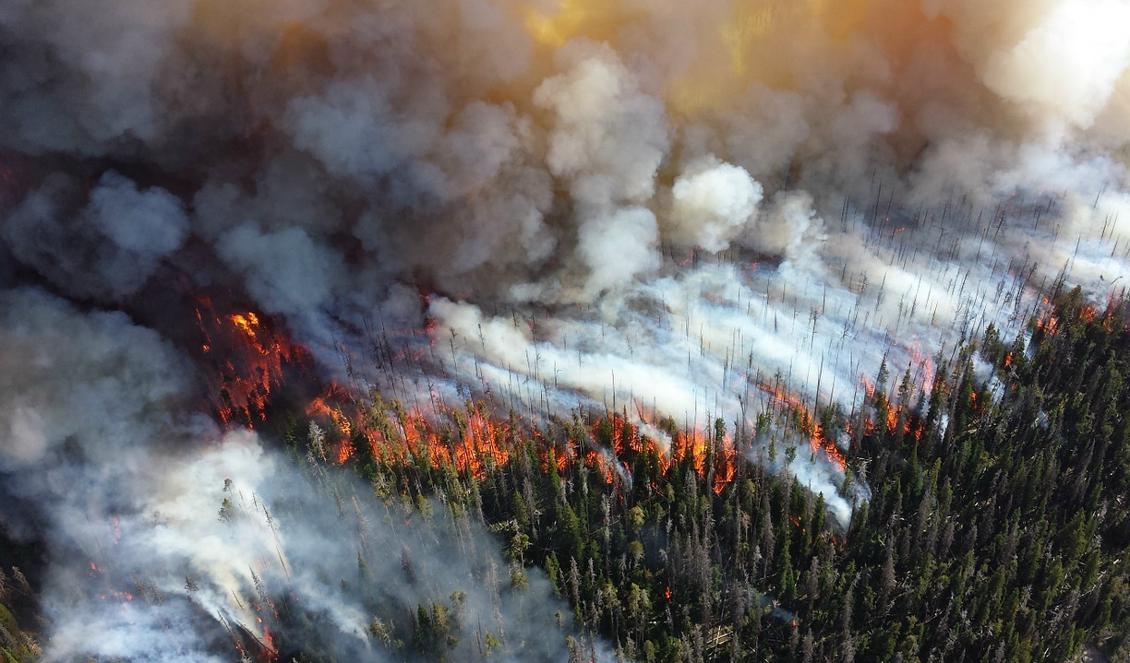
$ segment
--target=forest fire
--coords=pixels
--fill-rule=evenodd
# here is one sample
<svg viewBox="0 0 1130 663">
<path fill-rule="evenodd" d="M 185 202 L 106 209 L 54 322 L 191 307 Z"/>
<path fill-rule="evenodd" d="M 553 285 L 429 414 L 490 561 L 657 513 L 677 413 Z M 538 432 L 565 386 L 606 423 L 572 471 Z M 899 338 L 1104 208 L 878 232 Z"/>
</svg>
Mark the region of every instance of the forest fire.
<svg viewBox="0 0 1130 663">
<path fill-rule="evenodd" d="M 726 436 L 723 440 L 719 456 L 716 460 L 713 487 L 715 494 L 720 494 L 724 489 L 728 485 L 733 481 L 736 471 L 736 463 L 737 453 L 732 437 Z"/>
<path fill-rule="evenodd" d="M 1056 336 L 1059 326 L 1059 320 L 1054 308 L 1049 298 L 1045 296 L 1041 301 L 1042 313 L 1037 316 L 1034 323 L 1034 327 L 1036 331 L 1047 336 Z"/>
<path fill-rule="evenodd" d="M 333 382 L 307 401 L 303 411 L 313 424 L 306 435 L 313 454 L 324 462 L 341 466 L 371 462 L 405 466 L 421 460 L 434 470 L 449 468 L 480 481 L 488 476 L 490 469 L 503 467 L 522 454 L 526 439 L 535 439 L 541 468 L 547 472 L 551 463 L 560 474 L 579 463 L 596 473 L 606 485 L 616 484 L 618 476 L 629 482 L 636 458 L 653 457 L 655 470 L 663 477 L 675 466 L 686 464 L 719 495 L 737 477 L 739 452 L 735 439 L 721 428 L 709 434 L 702 430 L 670 431 L 670 447 L 646 434 L 621 413 L 594 418 L 585 436 L 566 435 L 562 441 L 547 441 L 537 426 L 518 419 L 500 420 L 483 404 L 470 402 L 464 407 L 451 407 L 434 402 L 430 413 L 377 400 L 370 404 L 342 385 Z M 304 349 L 290 341 L 271 319 L 249 309 L 220 313 L 208 297 L 198 297 L 195 312 L 203 350 L 215 370 L 211 376 L 213 409 L 222 424 L 253 427 L 267 419 L 271 396 L 281 388 L 293 368 L 301 368 L 309 358 Z M 800 397 L 780 387 L 761 383 L 759 387 L 788 412 L 792 422 L 806 438 L 813 454 L 822 456 L 842 472 L 847 466 L 844 454 Z M 892 431 L 900 419 L 900 409 L 889 405 L 881 418 Z M 641 425 L 653 420 L 637 406 Z M 864 382 L 870 396 L 875 388 Z"/>
<path fill-rule="evenodd" d="M 1036 320 L 1035 325 L 1036 330 L 1043 333 L 1048 336 L 1055 336 L 1058 331 L 1059 323 L 1058 317 L 1056 315 L 1049 313 L 1049 314 Z"/>
<path fill-rule="evenodd" d="M 793 422 L 808 439 L 811 450 L 814 454 L 821 452 L 842 472 L 846 467 L 846 459 L 834 440 L 829 439 L 825 433 L 823 426 L 814 418 L 807 405 L 797 396 L 788 392 L 779 385 L 775 386 L 759 382 L 758 387 L 771 397 L 772 401 L 780 405 L 792 414 Z"/>
<path fill-rule="evenodd" d="M 201 337 L 200 347 L 205 359 L 212 397 L 212 408 L 223 425 L 240 425 L 250 428 L 267 419 L 267 408 L 273 391 L 282 384 L 286 369 L 307 362 L 307 353 L 254 311 L 239 311 L 221 315 L 210 296 L 198 296 L 194 310 L 197 329 Z"/>
<path fill-rule="evenodd" d="M 731 435 L 722 435 L 713 447 L 701 432 L 677 433 L 669 450 L 643 434 L 622 415 L 616 413 L 594 421 L 589 432 L 592 442 L 567 437 L 562 441 L 548 441 L 537 427 L 515 420 L 499 421 L 480 404 L 472 403 L 461 409 L 440 409 L 430 417 L 417 409 L 387 408 L 382 402 L 363 409 L 346 389 L 334 383 L 309 402 L 304 413 L 314 421 L 311 445 L 323 460 L 341 465 L 369 460 L 392 465 L 408 465 L 423 459 L 434 471 L 448 467 L 481 481 L 491 468 L 503 467 L 522 454 L 525 441 L 533 438 L 542 471 L 548 472 L 551 464 L 560 473 L 579 462 L 594 472 L 608 485 L 616 484 L 617 476 L 630 477 L 633 460 L 646 456 L 654 459 L 659 475 L 666 475 L 675 464 L 685 461 L 704 480 L 712 469 L 711 487 L 718 494 L 736 477 L 738 453 Z"/>
<path fill-rule="evenodd" d="M 521 0 L 517 2 L 70 2 L 44 0 L 1 9 L 0 264 L 0 476 L 7 510 L 0 517 L 0 660 L 679 660 L 877 660 L 1072 659 L 1129 649 L 1126 499 L 1130 252 L 1130 40 L 1130 0 L 637 2 L 625 0 Z M 44 644 L 42 656 L 17 632 L 15 618 Z"/>
<path fill-rule="evenodd" d="M 867 412 L 874 412 L 876 418 L 884 424 L 887 432 L 892 434 L 898 430 L 901 422 L 903 434 L 912 435 L 916 442 L 921 440 L 925 431 L 925 424 L 920 417 L 914 417 L 905 403 L 892 403 L 885 393 L 877 397 L 876 385 L 865 376 L 861 376 L 861 380 L 867 400 L 872 408 L 862 408 L 859 415 L 862 434 L 866 437 L 874 436 L 878 431 L 878 424 Z M 922 365 L 924 374 L 932 380 L 934 376 L 933 364 L 926 358 Z M 846 424 L 849 434 L 857 429 L 850 419 Z"/>
</svg>

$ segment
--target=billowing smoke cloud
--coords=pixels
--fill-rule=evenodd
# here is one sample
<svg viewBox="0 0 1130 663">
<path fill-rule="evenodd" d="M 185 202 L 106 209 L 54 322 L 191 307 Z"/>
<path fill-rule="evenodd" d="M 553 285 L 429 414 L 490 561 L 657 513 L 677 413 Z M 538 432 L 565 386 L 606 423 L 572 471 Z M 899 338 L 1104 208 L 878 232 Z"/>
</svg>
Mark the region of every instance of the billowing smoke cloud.
<svg viewBox="0 0 1130 663">
<path fill-rule="evenodd" d="M 82 208 L 68 208 L 68 203 L 82 196 L 76 182 L 63 175 L 54 176 L 33 192 L 9 216 L 3 233 L 12 252 L 57 285 L 77 295 L 116 300 L 138 291 L 155 270 L 159 260 L 181 247 L 188 232 L 188 219 L 180 201 L 167 192 L 159 189 L 141 190 L 131 181 L 109 170 L 88 194 L 88 202 Z"/>
<path fill-rule="evenodd" d="M 350 659 L 397 659 L 371 631 L 374 615 L 408 615 L 437 601 L 449 606 L 453 618 L 495 634 L 522 660 L 560 660 L 569 610 L 552 599 L 548 580 L 534 570 L 521 588 L 511 587 L 509 566 L 479 523 L 436 502 L 422 512 L 376 501 L 371 487 L 317 461 L 303 473 L 289 458 L 265 450 L 255 435 L 245 431 L 221 436 L 212 423 L 191 414 L 192 381 L 183 360 L 151 330 L 134 326 L 120 313 L 83 314 L 64 302 L 35 290 L 16 290 L 3 295 L 0 338 L 7 350 L 2 359 L 0 470 L 6 475 L 5 495 L 10 503 L 25 504 L 30 522 L 9 521 L 21 511 L 4 511 L 4 525 L 19 532 L 46 527 L 52 563 L 46 576 L 46 613 L 54 625 L 44 649 L 48 660 L 72 660 L 92 656 L 145 660 L 229 660 L 238 628 L 269 642 L 271 629 L 306 641 L 295 612 L 325 623 L 310 646 Z M 475 639 L 467 636 L 452 655 L 473 651 Z M 382 626 L 395 636 L 395 623 Z"/>
<path fill-rule="evenodd" d="M 714 253 L 728 248 L 732 239 L 744 230 L 754 217 L 762 197 L 762 187 L 742 168 L 708 158 L 688 165 L 687 170 L 676 179 L 672 188 L 673 208 L 670 215 L 669 243 L 685 248 L 697 248 Z"/>
<path fill-rule="evenodd" d="M 1130 45 L 1123 34 L 1129 11 L 1121 0 L 862 0 L 847 2 L 520 2 L 516 0 L 443 0 L 439 3 L 179 0 L 175 2 L 16 0 L 0 10 L 0 286 L 6 348 L 2 380 L 4 478 L 11 495 L 41 504 L 30 519 L 2 513 L 11 528 L 47 530 L 60 569 L 84 552 L 88 522 L 157 508 L 139 468 L 156 467 L 161 478 L 210 462 L 233 467 L 277 462 L 246 439 L 200 453 L 199 443 L 220 436 L 193 406 L 202 399 L 176 329 L 190 324 L 166 301 L 170 293 L 214 288 L 281 317 L 329 376 L 347 372 L 340 357 L 368 358 L 376 328 L 400 351 L 431 329 L 434 351 L 390 374 L 360 361 L 349 363 L 349 379 L 410 403 L 441 394 L 490 394 L 532 420 L 572 408 L 625 410 L 656 438 L 661 415 L 698 430 L 718 417 L 735 433 L 778 405 L 770 393 L 780 383 L 806 403 L 859 410 L 863 380 L 883 362 L 928 389 L 934 360 L 990 323 L 1012 331 L 1059 277 L 1100 299 L 1130 280 Z M 183 612 L 162 622 L 134 607 L 136 630 L 105 641 L 123 657 L 139 657 L 163 625 L 245 617 L 177 591 L 170 579 L 162 589 Z M 844 472 L 823 458 L 800 452 L 791 464 L 769 459 L 759 447 L 749 460 L 798 475 L 845 521 L 864 489 L 843 490 Z M 152 576 L 160 558 L 179 574 L 201 551 L 157 547 L 122 558 Z M 172 651 L 208 651 L 213 636 L 194 631 Z M 66 614 L 57 614 L 60 648 L 83 632 Z M 249 468 L 238 481 L 263 496 L 271 492 Z M 247 586 L 243 566 L 210 587 Z M 90 485 L 80 506 L 60 485 Z M 168 529 L 208 533 L 182 518 Z M 293 539 L 326 533 L 299 523 Z M 203 493 L 168 478 L 185 499 Z"/>
</svg>

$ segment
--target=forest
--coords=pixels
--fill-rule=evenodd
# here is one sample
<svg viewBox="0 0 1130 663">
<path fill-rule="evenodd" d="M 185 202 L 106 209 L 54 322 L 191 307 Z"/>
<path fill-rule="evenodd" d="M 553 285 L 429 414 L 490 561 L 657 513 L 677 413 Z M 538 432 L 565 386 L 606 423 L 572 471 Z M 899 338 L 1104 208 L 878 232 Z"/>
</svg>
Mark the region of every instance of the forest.
<svg viewBox="0 0 1130 663">
<path fill-rule="evenodd" d="M 701 433 L 682 430 L 672 419 L 656 423 L 674 442 L 666 450 L 632 424 L 626 410 L 559 419 L 533 429 L 517 419 L 488 415 L 485 404 L 470 402 L 440 428 L 374 393 L 351 412 L 331 404 L 278 418 L 279 442 L 317 479 L 328 466 L 344 465 L 370 488 L 385 509 L 367 518 L 422 522 L 460 534 L 467 520 L 487 528 L 505 552 L 509 569 L 484 568 L 480 579 L 488 591 L 521 598 L 534 574 L 543 575 L 570 614 L 558 614 L 559 632 L 542 634 L 578 662 L 610 657 L 638 661 L 1079 661 L 1085 651 L 1115 661 L 1130 660 L 1130 389 L 1130 306 L 1122 299 L 1097 309 L 1077 290 L 1056 293 L 1016 339 L 1005 339 L 992 327 L 946 356 L 936 356 L 932 382 L 916 385 L 911 369 L 884 365 L 855 413 L 824 405 L 816 412 L 785 398 L 750 430 L 719 419 Z M 504 661 L 522 650 L 485 615 L 468 614 L 461 591 L 412 606 L 381 599 L 378 587 L 389 580 L 368 571 L 365 554 L 357 553 L 357 575 L 336 580 L 368 597 L 370 645 L 391 660 L 456 660 L 454 649 Z M 20 568 L 36 556 L 35 548 L 6 541 L 0 584 L 0 645 L 6 662 L 37 660 L 36 631 L 46 623 L 36 613 L 35 590 Z M 342 660 L 319 638 L 318 617 L 282 595 L 261 598 L 278 620 L 270 648 L 249 638 L 243 657 L 303 662 Z M 768 455 L 807 453 L 845 464 L 844 481 L 870 486 L 846 525 L 784 465 L 747 462 L 755 448 Z M 410 583 L 422 582 L 406 546 L 396 567 Z M 228 498 L 216 505 L 221 522 L 236 516 Z M 828 446 L 836 439 L 849 441 L 841 457 Z M 311 484 L 336 491 L 325 477 Z"/>
</svg>

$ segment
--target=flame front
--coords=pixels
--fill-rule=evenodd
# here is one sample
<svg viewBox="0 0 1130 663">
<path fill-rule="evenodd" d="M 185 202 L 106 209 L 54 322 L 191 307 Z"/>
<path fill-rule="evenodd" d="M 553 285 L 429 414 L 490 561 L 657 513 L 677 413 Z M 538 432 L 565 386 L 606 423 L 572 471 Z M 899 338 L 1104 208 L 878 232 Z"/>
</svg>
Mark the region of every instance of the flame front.
<svg viewBox="0 0 1130 663">
<path fill-rule="evenodd" d="M 524 453 L 525 440 L 533 439 L 541 470 L 563 473 L 579 463 L 595 473 L 605 484 L 612 485 L 622 478 L 630 481 L 633 461 L 646 456 L 654 459 L 659 475 L 665 475 L 683 461 L 701 478 L 706 479 L 712 470 L 711 488 L 719 494 L 736 478 L 738 451 L 733 438 L 726 434 L 712 447 L 705 434 L 695 432 L 676 435 L 670 450 L 642 433 L 620 413 L 596 420 L 582 440 L 567 436 L 561 441 L 548 441 L 536 426 L 514 421 L 499 421 L 481 405 L 473 402 L 462 409 L 439 410 L 430 417 L 417 409 L 402 409 L 394 405 L 388 412 L 379 405 L 363 409 L 342 386 L 332 385 L 308 404 L 305 414 L 326 427 L 327 458 L 342 466 L 358 459 L 357 446 L 363 444 L 372 460 L 393 465 L 407 465 L 422 461 L 437 471 L 448 467 L 479 480 L 486 478 L 490 470 L 507 466 Z M 601 426 L 609 426 L 610 443 L 606 448 L 595 440 L 602 439 Z"/>
<path fill-rule="evenodd" d="M 223 315 L 219 314 L 211 298 L 203 296 L 197 298 L 195 317 L 197 329 L 201 336 L 200 349 L 206 357 L 214 411 L 224 426 L 237 423 L 249 428 L 267 419 L 267 410 L 273 391 L 283 383 L 285 369 L 306 362 L 306 353 L 302 348 L 291 343 L 285 335 L 266 324 L 260 315 L 253 311 L 241 311 Z"/>
</svg>

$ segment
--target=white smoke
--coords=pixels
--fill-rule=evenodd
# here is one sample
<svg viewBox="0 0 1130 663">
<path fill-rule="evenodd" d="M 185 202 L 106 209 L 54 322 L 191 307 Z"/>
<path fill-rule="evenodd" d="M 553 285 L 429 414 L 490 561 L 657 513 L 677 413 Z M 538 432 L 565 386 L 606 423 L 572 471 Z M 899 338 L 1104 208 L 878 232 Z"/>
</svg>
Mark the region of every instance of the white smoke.
<svg viewBox="0 0 1130 663">
<path fill-rule="evenodd" d="M 729 247 L 731 241 L 753 220 L 762 197 L 762 187 L 741 167 L 723 163 L 712 157 L 688 165 L 684 172 L 676 179 L 672 188 L 673 206 L 670 215 L 670 225 L 665 230 L 667 239 L 671 244 L 684 248 L 698 248 L 715 253 Z"/>
<path fill-rule="evenodd" d="M 33 289 L 4 293 L 0 314 L 0 340 L 11 352 L 2 355 L 0 471 L 10 478 L 5 487 L 7 500 L 23 503 L 50 545 L 53 562 L 47 573 L 43 608 L 52 625 L 45 647 L 46 660 L 73 660 L 90 656 L 146 660 L 226 660 L 232 648 L 230 630 L 238 626 L 266 638 L 261 621 L 284 634 L 295 624 L 283 623 L 259 590 L 262 585 L 270 602 L 290 597 L 295 610 L 326 617 L 328 628 L 320 633 L 321 646 L 345 658 L 396 659 L 367 632 L 378 605 L 399 605 L 405 612 L 463 591 L 462 611 L 509 643 L 508 650 L 527 660 L 554 660 L 564 649 L 565 632 L 550 638 L 563 607 L 551 598 L 549 582 L 535 570 L 529 574 L 529 587 L 514 592 L 484 570 L 494 566 L 496 577 L 508 568 L 491 537 L 467 515 L 454 517 L 438 502 L 431 503 L 432 517 L 376 501 L 371 488 L 343 472 L 318 466 L 303 472 L 288 458 L 264 449 L 256 435 L 247 431 L 221 435 L 187 406 L 192 393 L 189 369 L 153 331 L 135 326 L 119 313 L 83 314 L 63 302 Z M 13 529 L 15 514 L 4 511 L 4 525 Z M 370 576 L 359 579 L 360 558 Z M 217 517 L 227 499 L 226 517 Z"/>
</svg>

